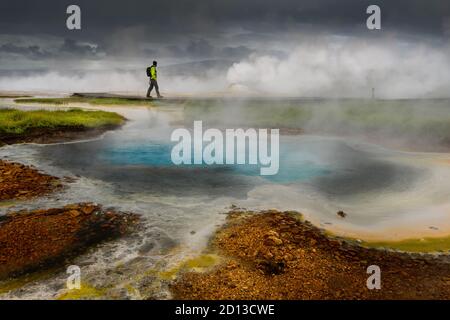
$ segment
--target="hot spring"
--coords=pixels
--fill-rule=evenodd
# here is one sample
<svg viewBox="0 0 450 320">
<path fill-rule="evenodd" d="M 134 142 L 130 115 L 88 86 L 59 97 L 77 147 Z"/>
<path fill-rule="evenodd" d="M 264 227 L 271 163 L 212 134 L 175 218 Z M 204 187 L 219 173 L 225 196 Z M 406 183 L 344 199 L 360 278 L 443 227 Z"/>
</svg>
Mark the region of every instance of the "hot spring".
<svg viewBox="0 0 450 320">
<path fill-rule="evenodd" d="M 75 202 L 96 202 L 105 206 L 141 214 L 144 220 L 144 229 L 132 237 L 105 244 L 79 258 L 77 262 L 88 266 L 89 281 L 96 283 L 118 283 L 137 280 L 143 271 L 154 268 L 164 268 L 182 258 L 200 252 L 216 227 L 224 221 L 225 213 L 231 205 L 251 209 L 275 209 L 300 211 L 315 224 L 342 235 L 365 239 L 397 239 L 441 234 L 450 231 L 450 167 L 447 154 L 404 152 L 369 144 L 360 139 L 313 135 L 281 135 L 279 173 L 272 176 L 261 176 L 257 165 L 173 165 L 170 155 L 174 142 L 169 141 L 172 131 L 191 120 L 182 106 L 170 106 L 158 108 L 132 107 L 112 107 L 113 111 L 121 113 L 130 120 L 125 126 L 94 140 L 48 145 L 23 144 L 0 148 L 1 157 L 36 166 L 52 175 L 78 177 L 63 193 L 44 198 L 15 204 L 13 208 L 0 208 L 2 213 L 23 208 L 52 207 Z M 14 295 L 34 297 L 37 293 L 51 296 L 56 291 L 50 287 L 56 283 L 54 279 L 35 284 Z M 119 265 L 127 270 L 127 279 L 110 272 Z M 349 215 L 344 220 L 335 214 L 341 209 Z"/>
</svg>

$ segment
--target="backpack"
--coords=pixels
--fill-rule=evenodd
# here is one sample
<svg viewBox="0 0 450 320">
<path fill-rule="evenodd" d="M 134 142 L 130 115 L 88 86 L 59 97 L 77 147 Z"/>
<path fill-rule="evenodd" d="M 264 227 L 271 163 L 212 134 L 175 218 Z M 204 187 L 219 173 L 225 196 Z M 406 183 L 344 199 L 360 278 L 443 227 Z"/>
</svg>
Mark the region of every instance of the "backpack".
<svg viewBox="0 0 450 320">
<path fill-rule="evenodd" d="M 151 77 L 151 67 L 148 67 L 146 70 L 147 77 Z"/>
</svg>

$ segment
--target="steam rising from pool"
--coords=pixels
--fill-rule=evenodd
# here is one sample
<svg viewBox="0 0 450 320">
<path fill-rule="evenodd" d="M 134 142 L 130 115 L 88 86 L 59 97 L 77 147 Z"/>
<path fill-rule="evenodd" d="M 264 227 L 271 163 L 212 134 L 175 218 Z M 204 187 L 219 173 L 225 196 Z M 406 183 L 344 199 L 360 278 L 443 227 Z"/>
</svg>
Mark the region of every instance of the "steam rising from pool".
<svg viewBox="0 0 450 320">
<path fill-rule="evenodd" d="M 346 235 L 389 238 L 401 238 L 411 234 L 430 235 L 429 225 L 449 230 L 450 166 L 438 163 L 446 155 L 397 152 L 355 140 L 305 135 L 282 136 L 280 140 L 280 170 L 277 176 L 260 176 L 258 166 L 176 166 L 171 163 L 170 156 L 171 147 L 170 134 L 184 116 L 181 109 L 116 108 L 130 120 L 126 126 L 97 140 L 41 146 L 37 145 L 14 145 L 0 149 L 0 156 L 32 165 L 60 177 L 74 176 L 79 178 L 62 194 L 52 195 L 47 198 L 17 204 L 13 209 L 59 206 L 74 202 L 91 201 L 122 210 L 141 214 L 144 220 L 143 230 L 129 238 L 109 243 L 77 259 L 76 263 L 84 264 L 85 281 L 95 284 L 116 284 L 119 291 L 129 284 L 142 284 L 142 274 L 149 270 L 169 268 L 176 261 L 200 251 L 218 224 L 224 221 L 225 213 L 231 205 L 253 209 L 276 208 L 282 210 L 298 210 L 315 223 Z M 49 280 L 28 286 L 23 292 L 12 292 L 10 296 L 35 297 L 38 293 L 49 298 L 63 288 L 62 274 Z M 159 286 L 151 293 L 163 298 L 167 295 Z M 342 209 L 349 214 L 345 221 L 335 214 Z"/>
</svg>

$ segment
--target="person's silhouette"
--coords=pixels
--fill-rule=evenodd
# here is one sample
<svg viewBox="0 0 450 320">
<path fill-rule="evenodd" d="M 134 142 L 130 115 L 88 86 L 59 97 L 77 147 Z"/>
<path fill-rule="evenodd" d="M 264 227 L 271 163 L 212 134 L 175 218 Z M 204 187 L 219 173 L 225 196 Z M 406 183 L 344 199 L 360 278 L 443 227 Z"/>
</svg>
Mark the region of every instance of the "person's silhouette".
<svg viewBox="0 0 450 320">
<path fill-rule="evenodd" d="M 150 85 L 147 92 L 147 97 L 151 97 L 151 91 L 152 91 L 154 87 L 158 98 L 162 98 L 161 94 L 160 96 L 159 88 L 157 80 L 157 71 L 156 69 L 157 65 L 157 61 L 153 61 L 153 63 L 151 67 L 147 68 L 147 76 L 149 76 L 150 80 L 149 85 L 150 83 Z"/>
</svg>

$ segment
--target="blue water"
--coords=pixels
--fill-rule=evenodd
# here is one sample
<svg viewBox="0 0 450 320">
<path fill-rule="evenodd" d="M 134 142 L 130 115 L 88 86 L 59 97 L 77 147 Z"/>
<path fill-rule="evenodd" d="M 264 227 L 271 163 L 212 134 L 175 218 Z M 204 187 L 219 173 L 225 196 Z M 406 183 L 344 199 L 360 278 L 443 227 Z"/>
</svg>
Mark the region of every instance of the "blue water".
<svg viewBox="0 0 450 320">
<path fill-rule="evenodd" d="M 104 162 L 116 166 L 124 166 L 131 165 L 146 166 L 154 168 L 167 168 L 174 167 L 171 158 L 171 151 L 174 144 L 154 141 L 153 142 L 137 143 L 127 142 L 122 141 L 121 144 L 115 144 L 104 146 L 98 154 L 98 158 Z M 261 176 L 262 178 L 279 183 L 284 183 L 298 181 L 305 181 L 313 178 L 330 174 L 332 171 L 327 164 L 321 164 L 321 160 L 318 155 L 310 151 L 305 150 L 305 146 L 297 146 L 293 143 L 285 142 L 280 147 L 279 172 L 274 175 Z M 192 169 L 198 170 L 201 169 L 223 168 L 232 173 L 250 176 L 259 176 L 261 165 L 240 164 L 228 165 L 208 165 L 204 163 L 195 165 L 180 165 L 176 167 L 187 170 Z M 248 159 L 248 150 L 245 151 Z"/>
<path fill-rule="evenodd" d="M 106 181 L 114 185 L 118 194 L 141 192 L 158 195 L 162 193 L 177 196 L 181 194 L 197 195 L 245 197 L 248 192 L 257 186 L 266 183 L 297 185 L 307 184 L 319 193 L 331 198 L 349 197 L 368 192 L 380 192 L 388 187 L 390 191 L 403 191 L 422 176 L 416 169 L 389 161 L 380 157 L 379 153 L 361 150 L 340 139 L 308 136 L 280 136 L 279 172 L 275 175 L 260 175 L 261 165 L 174 165 L 171 160 L 171 151 L 175 144 L 167 140 L 168 133 L 157 130 L 152 132 L 140 130 L 126 130 L 112 133 L 103 139 L 81 143 L 54 145 L 40 148 L 40 157 L 56 166 L 67 169 L 74 174 Z"/>
</svg>

